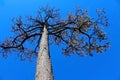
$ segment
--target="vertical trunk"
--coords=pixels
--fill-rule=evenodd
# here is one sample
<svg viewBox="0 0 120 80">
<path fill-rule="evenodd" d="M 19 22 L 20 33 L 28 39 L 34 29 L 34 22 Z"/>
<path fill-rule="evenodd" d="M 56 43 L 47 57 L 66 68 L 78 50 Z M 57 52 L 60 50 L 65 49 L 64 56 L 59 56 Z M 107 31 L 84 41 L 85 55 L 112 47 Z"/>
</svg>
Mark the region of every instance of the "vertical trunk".
<svg viewBox="0 0 120 80">
<path fill-rule="evenodd" d="M 53 75 L 52 71 L 51 62 L 49 54 L 49 50 L 48 35 L 48 31 L 46 26 L 44 26 L 44 28 L 41 39 L 40 46 L 40 50 L 38 54 L 37 64 L 36 73 L 36 79 L 34 80 L 53 80 Z"/>
</svg>

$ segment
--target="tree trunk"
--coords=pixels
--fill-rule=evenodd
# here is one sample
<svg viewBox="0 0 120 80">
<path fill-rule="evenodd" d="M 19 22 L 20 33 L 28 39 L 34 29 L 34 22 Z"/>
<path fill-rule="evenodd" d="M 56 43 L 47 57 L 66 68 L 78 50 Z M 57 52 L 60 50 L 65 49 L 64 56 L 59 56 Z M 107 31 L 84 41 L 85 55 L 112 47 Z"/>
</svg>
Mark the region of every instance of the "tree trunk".
<svg viewBox="0 0 120 80">
<path fill-rule="evenodd" d="M 52 67 L 50 58 L 49 49 L 48 35 L 48 31 L 46 26 L 44 26 L 44 28 L 41 39 L 40 46 L 40 50 L 38 54 L 37 64 L 36 71 L 36 76 L 35 80 L 53 80 L 53 78 Z"/>
</svg>

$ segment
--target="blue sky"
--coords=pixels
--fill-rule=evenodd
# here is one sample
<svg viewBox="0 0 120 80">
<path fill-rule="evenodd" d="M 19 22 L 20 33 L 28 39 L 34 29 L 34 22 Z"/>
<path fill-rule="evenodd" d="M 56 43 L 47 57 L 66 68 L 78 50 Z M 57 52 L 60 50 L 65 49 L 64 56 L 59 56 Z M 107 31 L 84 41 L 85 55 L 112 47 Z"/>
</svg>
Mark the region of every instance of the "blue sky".
<svg viewBox="0 0 120 80">
<path fill-rule="evenodd" d="M 100 9 L 105 8 L 107 13 L 108 19 L 109 17 L 110 26 L 107 31 L 108 35 L 110 36 L 111 48 L 106 52 L 102 54 L 97 54 L 93 57 L 79 57 L 74 55 L 70 57 L 65 57 L 65 56 L 61 54 L 61 47 L 58 47 L 54 45 L 51 45 L 50 50 L 52 59 L 54 74 L 55 80 L 120 80 L 120 30 L 119 24 L 120 26 L 120 14 L 120 1 L 118 0 L 38 0 L 0 0 L 0 41 L 7 37 L 12 33 L 10 33 L 11 27 L 11 19 L 14 17 L 29 15 L 35 15 L 39 7 L 48 4 L 57 8 L 61 9 L 61 13 L 63 16 L 65 12 L 63 11 L 74 10 L 72 9 L 76 6 L 79 6 L 85 9 L 88 9 L 90 13 L 90 15 L 94 16 L 95 14 L 95 10 L 96 8 Z M 3 59 L 1 55 L 0 56 L 0 80 L 34 80 L 35 74 L 36 62 L 20 61 L 17 56 L 13 55 L 16 53 L 10 53 L 10 54 L 7 59 Z"/>
</svg>

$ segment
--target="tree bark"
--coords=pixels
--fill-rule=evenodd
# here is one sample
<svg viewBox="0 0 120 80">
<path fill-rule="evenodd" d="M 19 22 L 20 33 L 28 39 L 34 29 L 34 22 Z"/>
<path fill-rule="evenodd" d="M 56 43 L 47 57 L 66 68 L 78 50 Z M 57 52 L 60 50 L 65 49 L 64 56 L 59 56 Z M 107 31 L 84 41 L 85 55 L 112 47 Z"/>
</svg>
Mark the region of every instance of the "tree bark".
<svg viewBox="0 0 120 80">
<path fill-rule="evenodd" d="M 36 70 L 36 76 L 35 80 L 53 80 L 52 66 L 51 63 L 49 49 L 49 44 L 48 39 L 49 41 L 48 36 L 48 31 L 46 26 L 44 26 L 44 27 L 41 39 L 40 44 L 40 50 L 38 54 L 37 64 L 36 67 L 37 65 Z"/>
</svg>

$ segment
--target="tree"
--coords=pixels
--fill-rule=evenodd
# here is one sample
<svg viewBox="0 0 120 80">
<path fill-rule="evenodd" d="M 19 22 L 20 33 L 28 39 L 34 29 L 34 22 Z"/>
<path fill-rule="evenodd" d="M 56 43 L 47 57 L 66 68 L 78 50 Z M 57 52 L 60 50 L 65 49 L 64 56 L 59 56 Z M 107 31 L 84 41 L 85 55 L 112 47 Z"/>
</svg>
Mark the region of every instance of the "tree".
<svg viewBox="0 0 120 80">
<path fill-rule="evenodd" d="M 79 7 L 75 9 L 74 13 L 69 13 L 65 19 L 61 18 L 60 15 L 59 10 L 54 8 L 50 8 L 49 6 L 44 6 L 46 7 L 41 7 L 38 12 L 37 16 L 31 17 L 33 16 L 26 17 L 25 21 L 22 17 L 14 18 L 13 19 L 13 23 L 12 30 L 14 34 L 14 35 L 9 38 L 4 40 L 0 45 L 2 54 L 3 54 L 3 57 L 6 57 L 8 53 L 13 52 L 17 52 L 17 53 L 21 60 L 25 60 L 27 59 L 31 61 L 36 55 L 37 59 L 36 76 L 36 80 L 51 80 L 55 79 L 53 77 L 52 67 L 50 58 L 49 47 L 49 43 L 50 41 L 56 43 L 54 44 L 58 45 L 61 43 L 65 45 L 62 50 L 62 53 L 67 56 L 69 56 L 72 54 L 76 54 L 80 56 L 84 56 L 86 55 L 93 56 L 93 54 L 94 52 L 101 53 L 107 50 L 109 47 L 108 37 L 107 37 L 104 29 L 107 25 L 108 27 L 108 20 L 106 16 L 105 15 L 105 11 L 103 10 L 96 10 L 98 15 L 98 17 L 96 18 L 92 18 L 89 16 L 88 15 L 88 11 L 80 8 Z M 31 45 L 32 45 L 32 47 L 28 46 Z"/>
</svg>

